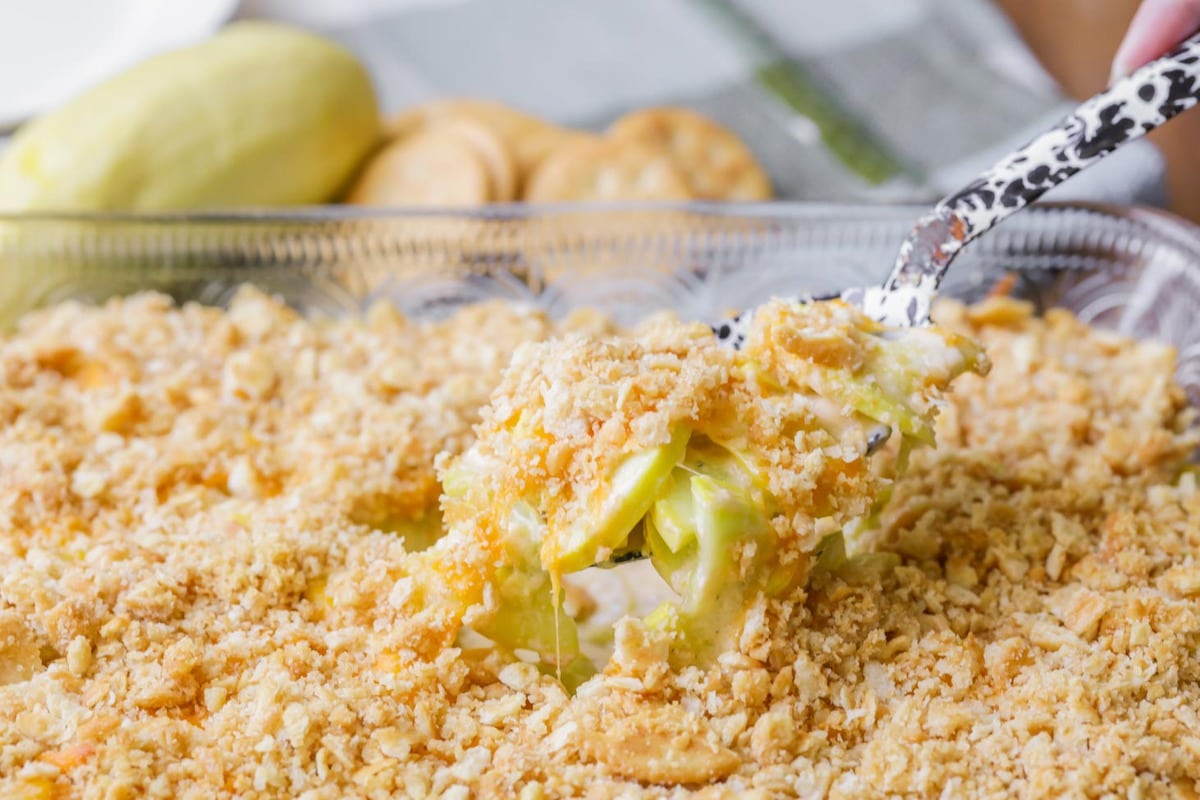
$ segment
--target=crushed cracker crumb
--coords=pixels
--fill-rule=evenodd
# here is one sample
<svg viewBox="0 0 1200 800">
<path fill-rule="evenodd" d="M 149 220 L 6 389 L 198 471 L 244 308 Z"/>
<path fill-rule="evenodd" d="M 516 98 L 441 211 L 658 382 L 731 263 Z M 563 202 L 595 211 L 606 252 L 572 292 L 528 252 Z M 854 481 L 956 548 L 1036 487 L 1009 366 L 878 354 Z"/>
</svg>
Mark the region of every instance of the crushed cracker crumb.
<svg viewBox="0 0 1200 800">
<path fill-rule="evenodd" d="M 898 565 L 868 578 L 816 573 L 802 591 L 756 603 L 735 648 L 708 665 L 666 670 L 654 632 L 632 617 L 620 623 L 612 662 L 571 696 L 555 678 L 499 650 L 459 643 L 423 652 L 408 615 L 414 587 L 405 566 L 437 517 L 437 453 L 465 451 L 482 408 L 519 345 L 564 332 L 537 314 L 497 305 L 469 309 L 442 323 L 417 323 L 379 305 L 361 320 L 305 320 L 258 292 L 243 291 L 226 312 L 141 295 L 93 308 L 68 303 L 31 314 L 0 348 L 0 797 L 659 797 L 1106 796 L 1193 796 L 1200 791 L 1200 504 L 1189 459 L 1197 443 L 1169 347 L 1096 333 L 1061 310 L 1036 319 L 1025 306 L 999 298 L 973 308 L 943 302 L 940 321 L 984 343 L 994 365 L 991 376 L 959 378 L 938 420 L 938 448 L 916 452 L 879 522 L 858 546 L 896 554 Z"/>
</svg>

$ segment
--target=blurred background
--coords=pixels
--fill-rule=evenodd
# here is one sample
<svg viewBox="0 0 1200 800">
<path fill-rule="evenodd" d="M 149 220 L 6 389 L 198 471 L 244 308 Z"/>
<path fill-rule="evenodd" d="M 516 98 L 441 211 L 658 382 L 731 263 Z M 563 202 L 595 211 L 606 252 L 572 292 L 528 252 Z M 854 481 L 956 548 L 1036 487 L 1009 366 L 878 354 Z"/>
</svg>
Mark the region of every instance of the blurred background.
<svg viewBox="0 0 1200 800">
<path fill-rule="evenodd" d="M 287 21 L 321 32 L 350 48 L 369 68 L 384 114 L 393 114 L 420 102 L 448 96 L 494 99 L 564 126 L 597 131 L 632 109 L 675 104 L 696 109 L 735 131 L 764 165 L 781 200 L 931 200 L 971 178 L 978 170 L 1058 117 L 1074 102 L 1105 86 L 1112 56 L 1137 0 L 636 0 L 191 0 L 186 3 L 114 0 L 102 4 L 61 0 L 2 0 L 0 7 L 0 124 L 11 130 L 27 117 L 48 110 L 97 80 L 152 53 L 205 38 L 231 18 L 263 18 Z M 1053 197 L 1163 206 L 1200 221 L 1200 116 L 1187 115 L 1139 146 L 1131 146 L 1059 190 Z"/>
</svg>

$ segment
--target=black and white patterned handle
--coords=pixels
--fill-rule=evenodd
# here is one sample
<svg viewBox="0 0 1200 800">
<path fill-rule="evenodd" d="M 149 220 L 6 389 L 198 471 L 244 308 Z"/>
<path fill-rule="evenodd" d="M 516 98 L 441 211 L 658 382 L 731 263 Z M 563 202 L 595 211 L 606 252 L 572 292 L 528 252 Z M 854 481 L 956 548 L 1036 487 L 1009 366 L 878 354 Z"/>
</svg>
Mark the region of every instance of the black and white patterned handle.
<svg viewBox="0 0 1200 800">
<path fill-rule="evenodd" d="M 1138 138 L 1200 102 L 1200 34 L 1195 35 L 1167 55 L 1147 65 L 1088 100 L 1056 125 L 1002 160 L 964 188 L 941 201 L 930 214 L 922 218 L 902 246 L 892 273 L 882 286 L 847 291 L 841 296 L 859 303 L 871 315 L 887 324 L 906 326 L 926 323 L 934 296 L 949 264 L 964 245 L 1127 142 Z"/>
<path fill-rule="evenodd" d="M 867 314 L 888 325 L 905 327 L 927 323 L 934 297 L 948 266 L 963 246 L 1084 169 L 1096 163 L 1122 145 L 1136 139 L 1200 102 L 1200 34 L 1196 34 L 1164 57 L 1150 63 L 1079 106 L 1063 120 L 999 162 L 967 186 L 939 202 L 930 213 L 920 219 L 901 247 L 892 271 L 882 286 L 850 288 L 833 295 L 862 307 Z M 720 341 L 740 349 L 753 315 L 750 311 L 713 328 Z M 799 302 L 829 298 L 804 297 Z"/>
</svg>

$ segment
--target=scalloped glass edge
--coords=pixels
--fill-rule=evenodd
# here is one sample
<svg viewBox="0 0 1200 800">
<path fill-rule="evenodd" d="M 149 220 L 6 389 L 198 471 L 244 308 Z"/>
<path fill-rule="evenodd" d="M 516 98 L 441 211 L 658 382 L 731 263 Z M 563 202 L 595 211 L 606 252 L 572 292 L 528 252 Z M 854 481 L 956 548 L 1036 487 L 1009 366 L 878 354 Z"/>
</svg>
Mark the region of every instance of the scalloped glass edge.
<svg viewBox="0 0 1200 800">
<path fill-rule="evenodd" d="M 534 305 L 556 316 L 587 305 L 626 323 L 663 308 L 707 322 L 770 297 L 874 283 L 886 274 L 901 240 L 924 206 L 792 204 L 647 204 L 548 206 L 509 205 L 467 211 L 393 210 L 335 207 L 196 214 L 0 215 L 0 322 L 9 325 L 32 308 L 67 299 L 93 302 L 143 289 L 161 290 L 178 299 L 222 305 L 237 286 L 250 281 L 306 312 L 338 314 L 357 312 L 386 297 L 405 313 L 418 318 L 442 316 L 463 305 L 493 299 Z M 1080 204 L 1039 204 L 1013 217 L 964 250 L 948 275 L 942 292 L 969 301 L 981 297 L 1007 275 L 1014 276 L 1012 291 L 1042 306 L 1065 306 L 1089 322 L 1130 336 L 1163 340 L 1179 349 L 1179 379 L 1200 406 L 1200 229 L 1160 211 Z"/>
</svg>

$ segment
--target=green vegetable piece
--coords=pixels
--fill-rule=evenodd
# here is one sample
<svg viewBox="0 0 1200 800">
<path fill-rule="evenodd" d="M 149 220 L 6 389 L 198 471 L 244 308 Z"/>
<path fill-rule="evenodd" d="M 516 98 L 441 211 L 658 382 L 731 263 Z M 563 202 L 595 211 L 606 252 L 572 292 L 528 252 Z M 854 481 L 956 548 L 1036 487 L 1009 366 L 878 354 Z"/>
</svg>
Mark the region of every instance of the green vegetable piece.
<svg viewBox="0 0 1200 800">
<path fill-rule="evenodd" d="M 691 480 L 693 496 L 697 509 L 697 539 L 699 543 L 699 556 L 690 589 L 691 608 L 685 606 L 684 611 L 700 613 L 713 609 L 720 603 L 722 596 L 732 589 L 741 594 L 736 558 L 739 553 L 736 546 L 739 541 L 753 541 L 760 550 L 768 527 L 765 509 L 747 494 L 705 475 L 695 475 Z"/>
<path fill-rule="evenodd" d="M 647 627 L 654 630 L 664 631 L 673 629 L 676 625 L 678 618 L 678 611 L 675 605 L 670 602 L 663 602 L 658 606 L 649 614 L 643 620 Z"/>
<path fill-rule="evenodd" d="M 678 605 L 658 608 L 646 621 L 650 626 L 680 631 L 691 649 L 697 656 L 720 648 L 719 636 L 734 629 L 731 618 L 744 612 L 748 594 L 768 590 L 773 572 L 770 564 L 774 553 L 770 529 L 770 505 L 754 471 L 734 453 L 705 439 L 696 439 L 683 463 L 673 472 L 671 486 L 645 520 L 643 530 L 652 563 L 671 588 L 681 596 Z M 670 525 L 673 533 L 663 536 L 663 528 Z"/>
<path fill-rule="evenodd" d="M 654 505 L 647 521 L 653 525 L 655 535 L 659 537 L 665 547 L 672 553 L 676 553 L 695 541 L 696 531 L 695 509 L 690 478 L 677 469 L 672 475 L 661 497 Z"/>
<path fill-rule="evenodd" d="M 644 523 L 644 534 L 651 561 L 654 567 L 671 589 L 682 596 L 688 596 L 691 585 L 691 576 L 697 556 L 698 546 L 695 540 L 695 527 L 688 532 L 691 540 L 688 546 L 677 551 L 671 549 L 661 536 L 652 518 L 648 517 Z M 689 488 L 688 494 L 690 499 L 690 481 L 686 484 Z"/>
<path fill-rule="evenodd" d="M 607 553 L 619 549 L 643 517 L 647 515 L 672 471 L 683 459 L 691 431 L 682 427 L 675 431 L 669 443 L 628 456 L 615 470 L 610 480 L 604 483 L 596 508 L 577 523 L 577 527 L 562 533 L 560 546 L 547 567 L 565 574 L 586 568 L 605 558 Z"/>
<path fill-rule="evenodd" d="M 814 566 L 816 570 L 835 573 L 847 563 L 847 556 L 844 535 L 840 531 L 825 536 L 818 545 L 816 550 L 817 558 Z"/>
<path fill-rule="evenodd" d="M 561 682 L 568 693 L 574 694 L 578 687 L 598 673 L 596 666 L 584 656 L 577 656 L 568 663 L 560 668 L 544 662 L 538 666 L 540 672 L 545 675 L 554 675 Z"/>
<path fill-rule="evenodd" d="M 539 547 L 545 527 L 537 512 L 527 503 L 516 503 L 511 511 L 506 529 L 505 546 L 509 565 L 497 571 L 498 608 L 491 618 L 475 627 L 477 632 L 508 648 L 533 650 L 545 661 L 560 663 L 565 658 L 574 658 L 579 652 L 578 632 L 574 620 L 555 605 L 554 589 L 549 575 L 540 568 Z"/>
<path fill-rule="evenodd" d="M 398 535 L 404 541 L 405 549 L 411 552 L 419 552 L 432 546 L 443 534 L 443 527 L 441 515 L 435 508 L 417 516 L 408 518 L 387 520 L 380 526 L 380 530 Z"/>
<path fill-rule="evenodd" d="M 847 555 L 846 539 L 842 531 L 825 536 L 818 546 L 815 571 L 831 574 L 851 583 L 876 583 L 899 565 L 900 559 L 897 554 L 888 552 L 870 552 Z"/>
<path fill-rule="evenodd" d="M 895 569 L 901 562 L 899 555 L 889 552 L 870 552 L 851 556 L 837 573 L 847 582 L 861 584 L 876 584 Z"/>
<path fill-rule="evenodd" d="M 930 446 L 934 444 L 932 427 L 908 405 L 907 399 L 902 396 L 892 396 L 871 379 L 855 376 L 847 370 L 830 371 L 826 375 L 826 385 L 837 399 L 870 419 L 892 425 L 904 435 Z"/>
<path fill-rule="evenodd" d="M 507 580 L 502 581 L 501 601 L 495 614 L 484 623 L 475 627 L 479 633 L 506 647 L 536 652 L 544 662 L 557 663 L 576 657 L 579 650 L 578 632 L 574 619 L 554 606 L 551 586 L 548 580 L 540 580 L 526 572 L 509 575 Z"/>
</svg>

